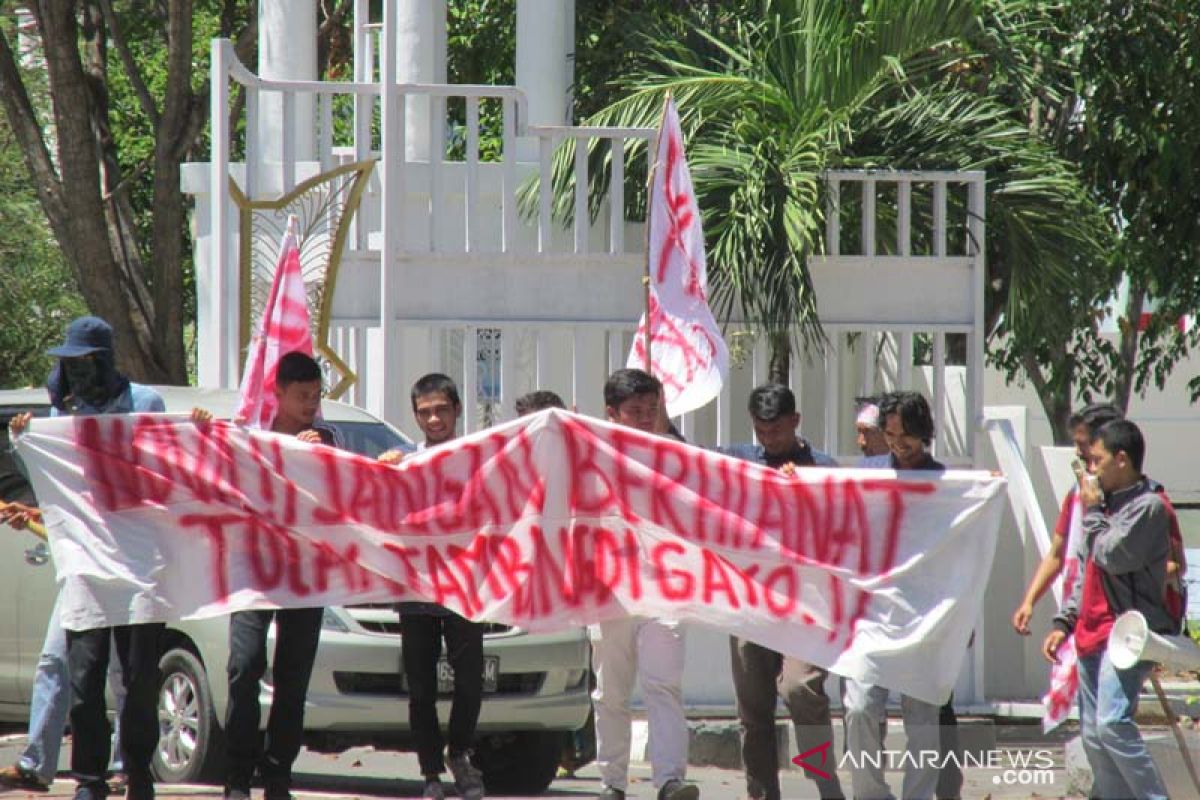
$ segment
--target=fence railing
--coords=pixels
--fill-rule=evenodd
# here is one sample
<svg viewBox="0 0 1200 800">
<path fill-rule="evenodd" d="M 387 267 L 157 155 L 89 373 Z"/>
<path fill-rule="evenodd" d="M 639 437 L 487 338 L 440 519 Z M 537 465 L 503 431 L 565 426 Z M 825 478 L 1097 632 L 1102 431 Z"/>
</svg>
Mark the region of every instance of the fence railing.
<svg viewBox="0 0 1200 800">
<path fill-rule="evenodd" d="M 642 243 L 625 241 L 629 202 L 625 187 L 632 144 L 653 139 L 653 129 L 527 125 L 525 96 L 518 87 L 384 83 L 376 29 L 359 31 L 366 57 L 356 60 L 355 82 L 289 81 L 260 79 L 237 60 L 229 41 L 214 41 L 211 188 L 228 181 L 234 152 L 242 153 L 241 189 L 252 199 L 285 193 L 306 177 L 350 161 L 381 157 L 384 166 L 373 174 L 348 248 L 368 251 L 382 263 L 380 318 L 333 321 L 337 350 L 361 379 L 348 398 L 357 404 L 398 411 L 396 402 L 379 404 L 370 373 L 381 361 L 392 372 L 399 352 L 390 333 L 374 346 L 367 331 L 387 321 L 427 340 L 426 367 L 455 363 L 466 397 L 484 400 L 466 405 L 468 430 L 485 421 L 508 418 L 517 393 L 548 381 L 582 410 L 600 413 L 598 387 L 604 371 L 623 364 L 637 314 L 632 308 L 627 323 L 546 323 L 519 319 L 423 321 L 414 326 L 389 314 L 387 296 L 401 288 L 389 275 L 401 259 L 474 258 L 517 266 L 524 260 L 579 257 L 636 260 Z M 819 353 L 794 355 L 788 381 L 807 398 L 809 423 L 822 431 L 818 443 L 831 452 L 848 455 L 852 449 L 852 397 L 892 388 L 918 387 L 930 394 L 939 429 L 958 432 L 937 441 L 939 456 L 974 458 L 974 425 L 982 413 L 984 178 L 982 172 L 834 172 L 827 173 L 825 252 L 809 261 L 816 280 L 825 275 L 838 288 L 820 299 L 840 298 L 842 308 L 875 306 L 872 314 L 821 314 L 828 345 Z M 731 328 L 726 334 L 743 336 L 742 367 L 714 404 L 680 420 L 684 433 L 711 444 L 727 444 L 740 434 L 745 387 L 766 380 L 768 354 L 764 338 Z M 228 282 L 234 270 L 232 217 L 226 192 L 212 191 L 214 319 L 237 319 L 237 299 Z M 895 314 L 876 313 L 890 298 L 870 295 L 869 282 L 876 276 L 917 268 L 941 277 L 931 289 L 952 285 L 963 290 L 942 303 L 911 293 L 911 307 L 893 301 Z M 555 216 L 551 187 L 556 152 L 571 159 L 573 223 L 566 229 Z M 611 158 L 601 217 L 593 218 L 588 147 L 598 139 Z M 224 363 L 222 382 L 234 384 L 241 355 L 229 338 L 216 342 Z M 538 181 L 536 216 L 518 209 L 518 188 L 528 180 Z M 239 91 L 245 98 L 245 127 L 236 137 L 228 108 Z M 519 162 L 516 141 L 524 136 L 536 140 L 537 161 Z M 494 332 L 494 351 L 480 362 L 480 331 Z M 568 365 L 550 366 L 563 342 L 570 342 Z M 498 387 L 480 387 L 480 375 L 491 375 Z"/>
<path fill-rule="evenodd" d="M 406 207 L 405 230 L 424 229 L 423 237 L 401 237 L 402 252 L 520 253 L 591 252 L 592 218 L 588 208 L 588 141 L 605 140 L 612 153 L 612 177 L 608 191 L 608 231 L 600 253 L 623 254 L 626 216 L 625 179 L 628 142 L 653 138 L 654 129 L 526 125 L 527 98 L 517 86 L 382 83 L 371 80 L 341 81 L 268 80 L 255 75 L 239 61 L 228 40 L 215 40 L 213 58 L 215 111 L 218 102 L 225 113 L 213 114 L 213 174 L 223 160 L 226 171 L 233 152 L 243 153 L 244 173 L 242 190 L 251 200 L 289 192 L 301 179 L 301 168 L 326 172 L 339 163 L 339 154 L 351 153 L 355 162 L 377 157 L 392 160 L 392 170 L 409 193 L 425 199 L 423 208 Z M 562 226 L 552 219 L 552 158 L 555 148 L 566 142 L 574 142 L 575 211 L 569 246 L 556 247 L 553 232 Z M 536 231 L 522 248 L 517 195 L 520 181 L 537 180 L 539 189 Z M 397 153 L 382 152 L 382 94 L 393 93 L 400 111 Z M 498 149 L 485 161 L 480 144 L 486 133 L 480 114 L 485 102 L 498 105 L 499 115 L 489 121 L 497 129 Z M 244 95 L 245 125 L 239 142 L 229 118 L 228 100 L 240 91 Z M 539 159 L 532 165 L 518 162 L 517 143 L 519 136 L 537 139 Z M 461 240 L 447 238 L 445 220 L 450 210 L 461 212 Z M 494 219 L 494 202 L 484 204 L 485 195 L 500 206 L 498 235 L 484 238 Z M 312 136 L 311 152 L 298 152 L 297 142 L 307 142 L 308 130 Z M 370 238 L 359 236 L 352 247 L 370 246 Z M 272 125 L 264 125 L 264 108 L 270 104 Z M 461 117 L 450 113 L 452 105 L 461 108 Z M 377 75 L 374 67 L 362 77 Z"/>
<path fill-rule="evenodd" d="M 823 320 L 833 357 L 826 356 L 826 364 L 834 365 L 850 337 L 863 338 L 867 352 L 891 348 L 895 388 L 913 388 L 915 345 L 921 344 L 932 373 L 930 392 L 936 430 L 949 429 L 950 415 L 947 380 L 948 343 L 955 343 L 953 361 L 965 368 L 964 419 L 958 425 L 972 432 L 982 421 L 985 321 L 985 174 L 981 171 L 831 171 L 825 174 L 826 223 L 824 255 L 818 261 L 833 275 L 843 275 L 850 269 L 865 265 L 867 270 L 906 269 L 913 278 L 909 294 L 888 296 L 888 288 L 881 281 L 874 297 L 857 298 L 863 308 L 892 303 L 911 321 L 872 324 L 844 319 Z M 825 428 L 835 434 L 830 446 L 837 451 L 838 413 L 844 405 L 832 401 L 838 383 L 831 374 L 826 387 Z M 856 388 L 863 395 L 875 394 L 877 368 L 870 358 L 861 361 Z M 938 292 L 951 282 L 962 289 L 940 304 Z M 976 436 L 965 435 L 965 454 L 975 457 Z M 930 270 L 913 276 L 913 270 Z"/>
</svg>

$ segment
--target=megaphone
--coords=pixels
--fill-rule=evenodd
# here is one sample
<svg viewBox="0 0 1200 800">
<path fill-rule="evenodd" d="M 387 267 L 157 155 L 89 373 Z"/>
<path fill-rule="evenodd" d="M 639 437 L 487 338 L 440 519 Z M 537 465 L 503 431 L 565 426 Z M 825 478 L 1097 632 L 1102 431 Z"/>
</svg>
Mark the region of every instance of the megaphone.
<svg viewBox="0 0 1200 800">
<path fill-rule="evenodd" d="M 1108 653 L 1113 665 L 1119 669 L 1128 669 L 1140 661 L 1150 661 L 1180 669 L 1200 669 L 1200 647 L 1187 636 L 1164 636 L 1150 631 L 1143 615 L 1139 611 L 1131 610 L 1122 614 L 1113 624 L 1108 642 Z"/>
</svg>

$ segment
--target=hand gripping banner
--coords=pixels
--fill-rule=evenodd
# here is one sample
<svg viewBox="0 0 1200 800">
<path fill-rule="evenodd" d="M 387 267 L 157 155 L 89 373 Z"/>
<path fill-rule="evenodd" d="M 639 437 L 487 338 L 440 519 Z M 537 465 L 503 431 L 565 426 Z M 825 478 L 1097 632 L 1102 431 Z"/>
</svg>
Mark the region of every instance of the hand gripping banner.
<svg viewBox="0 0 1200 800">
<path fill-rule="evenodd" d="M 305 607 L 399 600 L 436 601 L 467 617 L 546 631 L 631 614 L 669 617 L 713 626 L 849 676 L 941 704 L 953 687 L 989 578 L 1002 503 L 1003 479 L 979 472 L 895 473 L 877 470 L 801 469 L 796 477 L 670 440 L 553 409 L 432 448 L 391 467 L 347 452 L 225 423 L 197 424 L 162 415 L 75 417 L 36 420 L 18 444 L 45 512 L 62 590 L 60 613 L 67 629 L 218 615 L 249 608 Z"/>
</svg>

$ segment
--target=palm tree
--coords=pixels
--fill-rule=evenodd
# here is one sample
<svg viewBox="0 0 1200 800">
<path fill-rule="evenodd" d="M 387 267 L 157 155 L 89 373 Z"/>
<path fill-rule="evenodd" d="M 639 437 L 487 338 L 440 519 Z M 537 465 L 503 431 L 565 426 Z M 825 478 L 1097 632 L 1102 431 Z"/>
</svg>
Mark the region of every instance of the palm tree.
<svg viewBox="0 0 1200 800">
<path fill-rule="evenodd" d="M 786 381 L 795 330 L 806 350 L 824 341 L 805 259 L 820 249 L 824 224 L 821 175 L 832 166 L 872 164 L 900 168 L 951 169 L 1025 165 L 1028 172 L 1016 175 L 1024 184 L 992 184 L 988 207 L 993 214 L 1013 212 L 1001 234 L 1021 238 L 1024 253 L 1036 249 L 1043 234 L 1039 214 L 1063 220 L 1062 208 L 1083 201 L 1069 169 L 1045 146 L 1023 153 L 1035 137 L 1000 101 L 975 94 L 959 77 L 980 49 L 971 43 L 985 39 L 979 3 L 968 0 L 908 0 L 857 4 L 824 0 L 763 0 L 753 18 L 736 22 L 725 41 L 699 30 L 702 49 L 671 41 L 650 41 L 647 69 L 625 81 L 628 95 L 592 116 L 589 125 L 655 126 L 664 92 L 673 92 L 681 114 L 696 193 L 704 217 L 715 312 L 726 320 L 736 308 L 763 327 L 771 344 L 771 378 Z M 1069 280 L 1069 254 L 1088 249 L 1089 226 L 1065 234 L 1060 223 L 1054 255 L 1032 263 L 1051 268 L 1051 282 Z M 571 176 L 567 152 L 556 159 L 557 210 L 568 216 Z M 591 152 L 594 190 L 607 182 L 607 152 Z M 1003 137 L 1008 146 L 1002 154 L 976 145 L 972 133 Z M 1053 165 L 1055 180 L 1039 180 L 1035 171 Z"/>
</svg>

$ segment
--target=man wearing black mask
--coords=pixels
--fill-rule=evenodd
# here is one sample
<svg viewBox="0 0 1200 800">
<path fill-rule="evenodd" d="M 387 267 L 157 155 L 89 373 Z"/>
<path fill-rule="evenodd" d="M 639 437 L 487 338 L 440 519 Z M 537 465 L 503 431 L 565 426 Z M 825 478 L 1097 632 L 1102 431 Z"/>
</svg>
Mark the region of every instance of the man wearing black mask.
<svg viewBox="0 0 1200 800">
<path fill-rule="evenodd" d="M 906 765 L 903 783 L 903 798 L 959 798 L 963 781 L 956 715 L 952 695 L 940 709 L 930 703 L 902 694 L 901 708 L 910 753 L 938 752 L 938 759 L 933 765 L 919 759 Z M 877 425 L 882 429 L 889 453 L 866 456 L 859 466 L 942 473 L 946 467 L 934 458 L 930 449 L 935 433 L 932 409 L 923 395 L 911 391 L 895 391 L 878 398 Z M 858 767 L 851 771 L 855 797 L 870 798 L 890 796 L 883 774 L 873 763 L 874 755 L 881 751 L 887 728 L 886 704 L 889 694 L 888 688 L 846 678 L 842 682 L 847 751 L 858 754 L 854 762 Z"/>
<path fill-rule="evenodd" d="M 151 800 L 155 794 L 149 766 L 158 737 L 156 698 L 159 676 L 159 638 L 164 625 L 154 623 L 65 631 L 65 652 L 60 655 L 56 673 L 34 683 L 43 691 L 34 695 L 33 705 L 43 704 L 44 715 L 54 716 L 53 707 L 65 703 L 66 688 L 61 675 L 61 658 L 66 657 L 70 682 L 70 722 L 73 733 L 71 767 L 77 781 L 76 800 L 103 800 L 110 790 L 104 780 L 109 760 L 110 732 L 105 699 L 105 678 L 114 641 L 127 695 L 120 713 L 121 746 L 124 766 L 128 776 L 127 800 Z M 102 319 L 90 316 L 76 319 L 67 327 L 66 342 L 47 353 L 59 359 L 46 382 L 52 406 L 51 415 L 92 415 L 166 411 L 161 396 L 152 388 L 131 382 L 116 369 L 112 328 Z M 30 414 L 15 416 L 10 423 L 10 437 L 16 438 L 28 426 Z M 60 627 L 57 604 L 45 645 L 49 650 L 56 627 Z M 39 663 L 39 670 L 53 670 L 54 660 L 47 651 Z"/>
</svg>

